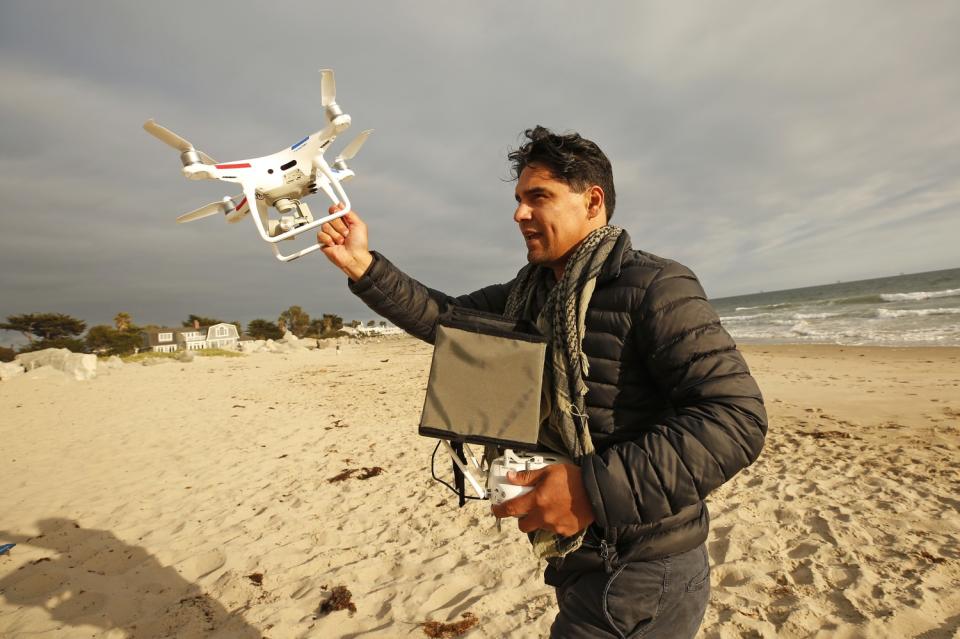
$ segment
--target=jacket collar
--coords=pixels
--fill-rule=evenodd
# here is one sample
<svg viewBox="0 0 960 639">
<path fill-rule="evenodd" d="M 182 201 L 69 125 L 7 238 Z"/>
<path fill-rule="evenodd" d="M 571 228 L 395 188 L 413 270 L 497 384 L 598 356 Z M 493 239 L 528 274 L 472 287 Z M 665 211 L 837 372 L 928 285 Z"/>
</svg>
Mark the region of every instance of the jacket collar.
<svg viewBox="0 0 960 639">
<path fill-rule="evenodd" d="M 605 283 L 619 277 L 621 271 L 621 267 L 627 253 L 632 250 L 632 243 L 626 230 L 624 230 L 617 239 L 611 252 L 597 277 L 597 285 Z"/>
<path fill-rule="evenodd" d="M 632 243 L 626 230 L 623 230 L 617 239 L 611 252 L 597 277 L 597 285 L 602 284 L 618 278 L 620 274 L 622 264 L 625 258 L 625 254 L 632 250 Z M 557 283 L 551 268 L 542 267 L 542 275 L 547 285 L 547 289 L 551 288 Z"/>
</svg>

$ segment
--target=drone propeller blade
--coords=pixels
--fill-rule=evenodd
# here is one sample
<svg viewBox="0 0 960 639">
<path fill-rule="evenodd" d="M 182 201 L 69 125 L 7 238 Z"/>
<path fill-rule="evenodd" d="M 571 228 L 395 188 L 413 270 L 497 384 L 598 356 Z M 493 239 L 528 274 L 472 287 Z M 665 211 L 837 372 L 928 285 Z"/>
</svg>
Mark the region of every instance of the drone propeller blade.
<svg viewBox="0 0 960 639">
<path fill-rule="evenodd" d="M 335 162 L 352 160 L 354 158 L 369 136 L 373 131 L 373 129 L 369 129 L 362 132 L 348 144 L 340 154 L 336 158 Z"/>
<path fill-rule="evenodd" d="M 146 131 L 158 139 L 170 146 L 182 152 L 193 150 L 193 145 L 188 141 L 166 128 L 158 124 L 152 118 L 142 125 Z"/>
<path fill-rule="evenodd" d="M 146 131 L 158 139 L 181 152 L 196 151 L 201 161 L 207 164 L 216 164 L 215 160 L 204 152 L 198 150 L 187 140 L 168 129 L 158 124 L 153 119 L 149 119 L 143 126 Z"/>
<path fill-rule="evenodd" d="M 333 70 L 329 69 L 323 69 L 321 72 L 321 105 L 325 107 L 335 102 L 336 92 L 335 78 Z"/>
<path fill-rule="evenodd" d="M 224 213 L 227 208 L 227 202 L 231 202 L 231 198 L 225 197 L 223 200 L 211 203 L 201 207 L 193 211 L 180 216 L 176 220 L 177 223 L 184 223 L 193 221 L 220 213 Z"/>
</svg>

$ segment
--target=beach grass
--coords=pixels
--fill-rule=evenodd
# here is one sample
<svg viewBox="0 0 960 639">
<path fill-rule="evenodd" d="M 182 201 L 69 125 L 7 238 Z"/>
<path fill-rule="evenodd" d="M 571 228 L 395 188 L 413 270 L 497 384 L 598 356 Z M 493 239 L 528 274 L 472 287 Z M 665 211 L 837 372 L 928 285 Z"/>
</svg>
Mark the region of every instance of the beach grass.
<svg viewBox="0 0 960 639">
<path fill-rule="evenodd" d="M 223 349 L 202 349 L 200 350 L 168 352 L 144 352 L 133 355 L 122 357 L 122 360 L 126 363 L 139 363 L 145 360 L 158 359 L 179 359 L 185 351 L 197 356 L 210 357 L 243 357 L 244 353 Z"/>
</svg>

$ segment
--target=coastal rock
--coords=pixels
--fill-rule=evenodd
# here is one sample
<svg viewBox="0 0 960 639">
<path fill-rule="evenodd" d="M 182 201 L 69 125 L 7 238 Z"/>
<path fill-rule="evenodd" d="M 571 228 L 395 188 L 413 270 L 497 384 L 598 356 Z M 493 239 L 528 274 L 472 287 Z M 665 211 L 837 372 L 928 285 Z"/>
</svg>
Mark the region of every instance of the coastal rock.
<svg viewBox="0 0 960 639">
<path fill-rule="evenodd" d="M 283 346 L 271 339 L 267 339 L 264 345 L 264 350 L 271 352 L 283 352 Z"/>
<path fill-rule="evenodd" d="M 97 355 L 73 353 L 67 349 L 46 349 L 17 355 L 16 359 L 27 372 L 42 366 L 47 366 L 61 371 L 79 381 L 87 380 L 96 376 L 97 360 Z"/>
<path fill-rule="evenodd" d="M 170 357 L 149 357 L 141 361 L 141 366 L 153 366 L 174 363 L 172 362 L 178 361 L 174 358 Z"/>
<path fill-rule="evenodd" d="M 190 351 L 184 350 L 177 353 L 175 360 L 182 362 L 192 362 L 195 358 L 195 354 Z"/>
<path fill-rule="evenodd" d="M 288 331 L 281 340 L 274 342 L 274 348 L 273 352 L 283 353 L 300 352 L 307 350 L 306 345 L 306 340 L 302 340 Z"/>
<path fill-rule="evenodd" d="M 0 381 L 6 381 L 14 377 L 21 375 L 25 372 L 23 366 L 17 361 L 13 362 L 0 363 Z"/>
<path fill-rule="evenodd" d="M 101 359 L 98 365 L 99 368 L 112 369 L 118 369 L 122 368 L 126 365 L 121 358 L 115 355 L 114 355 L 102 360 Z"/>
<path fill-rule="evenodd" d="M 256 353 L 264 350 L 266 342 L 265 340 L 251 340 L 247 341 L 239 342 L 239 348 L 242 352 L 249 353 Z"/>
</svg>

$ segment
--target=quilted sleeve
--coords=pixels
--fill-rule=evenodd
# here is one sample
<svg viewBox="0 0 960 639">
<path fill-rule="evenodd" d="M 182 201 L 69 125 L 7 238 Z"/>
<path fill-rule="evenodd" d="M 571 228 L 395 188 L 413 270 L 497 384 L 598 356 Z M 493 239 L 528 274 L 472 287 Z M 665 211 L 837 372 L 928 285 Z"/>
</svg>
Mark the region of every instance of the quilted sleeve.
<svg viewBox="0 0 960 639">
<path fill-rule="evenodd" d="M 349 289 L 379 315 L 386 318 L 409 334 L 433 344 L 438 317 L 451 306 L 458 306 L 502 315 L 512 283 L 492 285 L 459 297 L 453 297 L 427 287 L 403 272 L 380 254 L 373 252 L 374 260 L 363 276 L 355 282 L 349 281 Z"/>
</svg>

